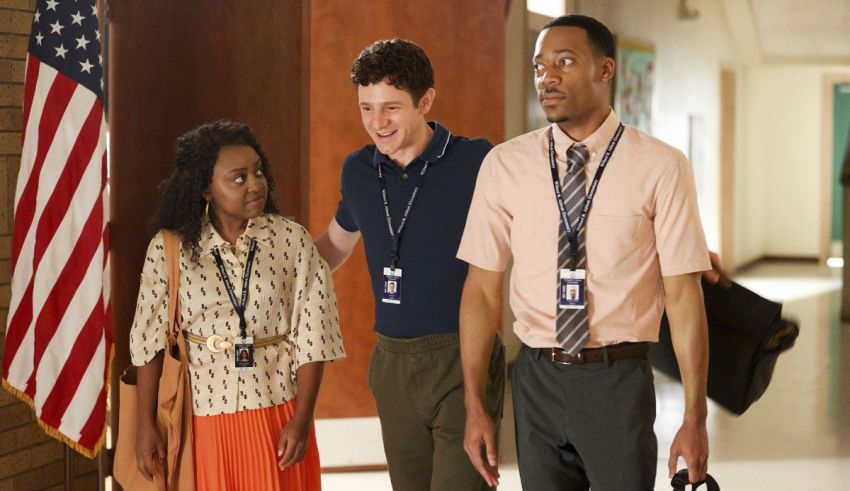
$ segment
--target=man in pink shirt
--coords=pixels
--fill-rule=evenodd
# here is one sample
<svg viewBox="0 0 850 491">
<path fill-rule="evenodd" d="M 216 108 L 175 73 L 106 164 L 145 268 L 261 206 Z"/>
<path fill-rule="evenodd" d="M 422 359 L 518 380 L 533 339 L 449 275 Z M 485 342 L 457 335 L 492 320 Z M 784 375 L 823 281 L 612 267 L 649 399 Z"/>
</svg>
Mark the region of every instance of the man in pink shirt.
<svg viewBox="0 0 850 491">
<path fill-rule="evenodd" d="M 657 341 L 661 315 L 666 307 L 685 390 L 685 415 L 670 450 L 669 467 L 671 476 L 682 456 L 694 482 L 702 479 L 707 471 L 708 451 L 706 421 L 707 329 L 699 272 L 712 268 L 699 217 L 691 167 L 682 153 L 633 127 L 625 127 L 611 108 L 609 93 L 615 70 L 613 35 L 602 23 L 582 15 L 569 15 L 551 21 L 538 37 L 533 61 L 535 82 L 540 100 L 551 126 L 517 137 L 492 149 L 483 162 L 457 257 L 470 264 L 463 292 L 460 330 L 467 413 L 465 448 L 473 464 L 492 486 L 499 481 L 495 426 L 484 408 L 487 368 L 501 306 L 504 271 L 513 258 L 509 303 L 516 317 L 514 329 L 523 344 L 514 367 L 512 382 L 520 475 L 524 488 L 537 491 L 573 489 L 618 490 L 654 488 L 658 446 L 653 430 L 655 402 L 652 372 L 647 357 L 648 343 Z"/>
</svg>

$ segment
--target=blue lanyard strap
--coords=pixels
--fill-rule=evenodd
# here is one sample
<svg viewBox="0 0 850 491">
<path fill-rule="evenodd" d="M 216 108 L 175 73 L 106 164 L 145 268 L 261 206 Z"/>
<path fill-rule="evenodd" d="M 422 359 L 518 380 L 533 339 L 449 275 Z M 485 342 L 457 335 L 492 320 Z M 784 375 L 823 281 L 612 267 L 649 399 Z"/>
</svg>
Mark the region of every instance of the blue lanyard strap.
<svg viewBox="0 0 850 491">
<path fill-rule="evenodd" d="M 580 216 L 574 228 L 571 226 L 563 196 L 560 180 L 558 174 L 553 129 L 549 130 L 549 155 L 550 167 L 556 199 L 559 209 L 562 222 L 565 228 L 570 247 L 570 254 L 574 259 L 578 254 L 578 237 L 585 224 L 588 215 L 600 181 L 606 167 L 619 141 L 624 130 L 624 125 L 620 123 L 599 165 L 582 207 Z"/>
<path fill-rule="evenodd" d="M 237 301 L 232 283 L 231 283 L 219 251 L 217 246 L 212 252 L 227 292 L 229 296 L 234 309 L 239 317 L 240 334 L 243 339 L 247 338 L 247 322 L 244 314 L 247 303 L 251 270 L 256 250 L 256 239 L 252 239 L 250 243 L 248 256 L 243 273 L 241 303 Z"/>
<path fill-rule="evenodd" d="M 397 265 L 399 256 L 400 243 L 403 232 L 414 203 L 424 182 L 425 175 L 431 163 L 426 162 L 417 177 L 417 182 L 408 201 L 397 230 L 394 229 L 390 212 L 386 182 L 380 162 L 377 168 L 386 220 L 390 237 L 392 242 L 391 261 L 391 268 L 395 269 Z"/>
</svg>

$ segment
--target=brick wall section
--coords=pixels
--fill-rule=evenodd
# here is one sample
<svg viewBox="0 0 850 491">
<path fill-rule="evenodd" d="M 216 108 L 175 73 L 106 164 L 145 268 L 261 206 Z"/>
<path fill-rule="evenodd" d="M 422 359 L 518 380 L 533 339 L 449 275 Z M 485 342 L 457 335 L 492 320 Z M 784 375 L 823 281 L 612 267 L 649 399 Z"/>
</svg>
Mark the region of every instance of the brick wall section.
<svg viewBox="0 0 850 491">
<path fill-rule="evenodd" d="M 26 53 L 35 0 L 0 0 L 0 357 L 4 343 L 9 301 L 11 235 L 13 219 L 13 202 L 18 171 L 20 164 L 21 112 Z M 32 409 L 26 404 L 0 388 L 0 491 L 64 490 L 64 445 L 46 435 L 36 423 Z M 98 489 L 97 463 L 74 453 L 75 489 L 87 491 Z"/>
</svg>

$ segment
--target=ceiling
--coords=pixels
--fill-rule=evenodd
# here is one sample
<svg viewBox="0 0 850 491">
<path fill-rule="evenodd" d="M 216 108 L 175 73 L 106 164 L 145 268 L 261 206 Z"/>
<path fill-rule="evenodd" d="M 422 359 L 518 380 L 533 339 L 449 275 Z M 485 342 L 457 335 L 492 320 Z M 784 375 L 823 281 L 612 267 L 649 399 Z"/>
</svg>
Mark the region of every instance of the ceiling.
<svg viewBox="0 0 850 491">
<path fill-rule="evenodd" d="M 749 0 L 750 13 L 758 49 L 764 61 L 800 62 L 815 63 L 850 63 L 850 0 Z M 741 0 L 732 0 L 736 2 L 745 3 Z"/>
</svg>

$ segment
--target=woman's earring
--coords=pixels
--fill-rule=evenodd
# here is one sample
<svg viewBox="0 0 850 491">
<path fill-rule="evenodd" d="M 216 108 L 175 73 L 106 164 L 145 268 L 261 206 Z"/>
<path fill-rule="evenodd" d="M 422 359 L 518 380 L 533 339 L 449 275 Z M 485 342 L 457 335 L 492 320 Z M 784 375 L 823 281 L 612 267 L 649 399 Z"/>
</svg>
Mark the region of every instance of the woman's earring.
<svg viewBox="0 0 850 491">
<path fill-rule="evenodd" d="M 210 201 L 206 201 L 206 203 L 204 211 L 204 215 L 208 217 L 209 215 L 209 213 Z"/>
</svg>

